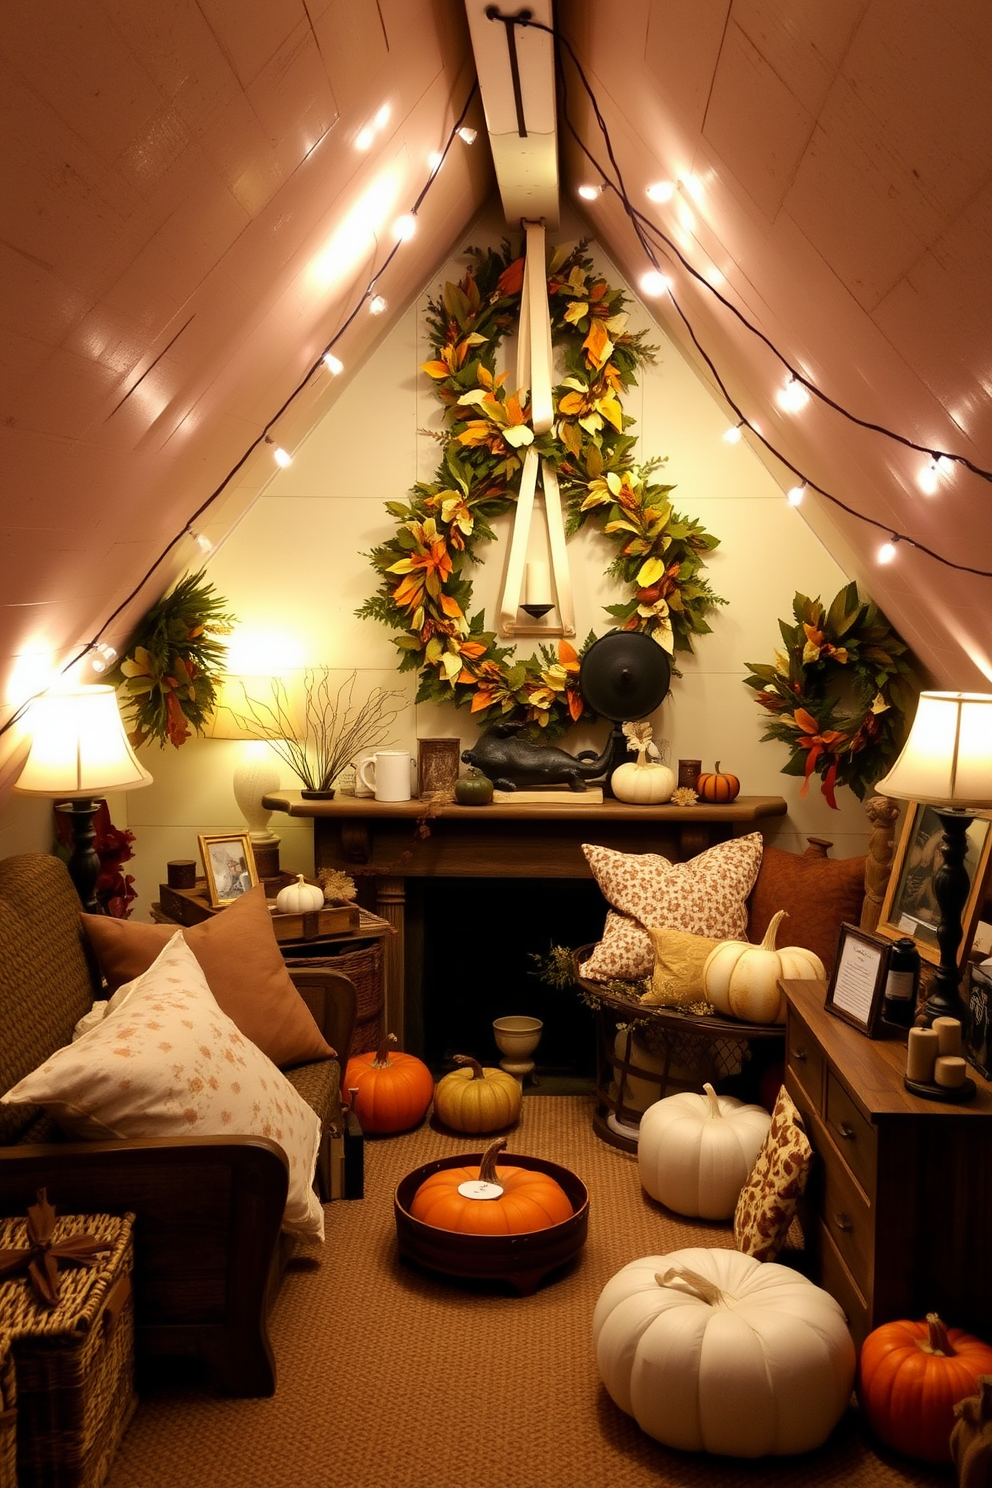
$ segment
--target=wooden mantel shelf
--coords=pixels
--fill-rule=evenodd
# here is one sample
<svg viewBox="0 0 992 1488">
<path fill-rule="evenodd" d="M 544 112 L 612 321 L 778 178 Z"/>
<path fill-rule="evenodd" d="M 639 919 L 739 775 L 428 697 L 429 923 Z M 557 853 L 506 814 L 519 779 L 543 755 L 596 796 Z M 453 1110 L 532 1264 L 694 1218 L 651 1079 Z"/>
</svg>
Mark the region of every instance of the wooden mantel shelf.
<svg viewBox="0 0 992 1488">
<path fill-rule="evenodd" d="M 438 805 L 417 799 L 391 804 L 341 791 L 329 800 L 304 800 L 299 791 L 275 791 L 262 797 L 265 808 L 313 820 L 315 867 L 340 869 L 373 886 L 370 908 L 393 925 L 397 933 L 386 946 L 386 998 L 388 1026 L 402 1036 L 408 995 L 419 985 L 419 967 L 407 962 L 405 947 L 414 909 L 408 901 L 407 880 L 436 878 L 523 879 L 580 879 L 592 876 L 581 847 L 588 841 L 624 853 L 657 853 L 677 862 L 686 860 L 718 842 L 759 829 L 759 823 L 786 815 L 786 800 L 772 796 L 739 797 L 729 805 L 633 805 L 613 800 L 583 805 L 580 793 L 562 792 L 547 802 L 495 803 L 484 806 Z"/>
</svg>

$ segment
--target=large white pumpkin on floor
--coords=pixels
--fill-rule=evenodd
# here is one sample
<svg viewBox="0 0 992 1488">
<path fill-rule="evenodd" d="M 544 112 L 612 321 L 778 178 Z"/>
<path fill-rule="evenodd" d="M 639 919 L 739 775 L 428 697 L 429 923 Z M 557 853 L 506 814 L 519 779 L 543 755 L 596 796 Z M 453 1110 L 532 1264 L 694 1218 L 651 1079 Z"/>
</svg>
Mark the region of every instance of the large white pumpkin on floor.
<svg viewBox="0 0 992 1488">
<path fill-rule="evenodd" d="M 716 1220 L 732 1217 L 741 1190 L 750 1173 L 770 1125 L 770 1115 L 762 1106 L 746 1105 L 733 1097 L 717 1095 L 712 1085 L 706 1083 L 701 1094 L 683 1091 L 653 1103 L 641 1118 L 638 1146 L 638 1164 L 641 1186 L 652 1197 L 680 1215 Z"/>
<path fill-rule="evenodd" d="M 770 922 L 759 945 L 732 940 L 722 942 L 711 951 L 703 967 L 702 979 L 704 994 L 718 1014 L 760 1024 L 776 1024 L 785 1022 L 785 1000 L 778 985 L 779 979 L 826 979 L 825 969 L 820 958 L 806 948 L 795 946 L 776 948 L 778 926 L 787 913 L 779 910 Z"/>
<path fill-rule="evenodd" d="M 671 1448 L 750 1458 L 807 1452 L 821 1446 L 849 1403 L 855 1372 L 855 1349 L 839 1303 L 796 1271 L 731 1250 L 689 1248 L 664 1255 L 641 1258 L 623 1267 L 604 1287 L 594 1310 L 593 1337 L 599 1371 L 610 1397 L 648 1434 Z"/>
</svg>

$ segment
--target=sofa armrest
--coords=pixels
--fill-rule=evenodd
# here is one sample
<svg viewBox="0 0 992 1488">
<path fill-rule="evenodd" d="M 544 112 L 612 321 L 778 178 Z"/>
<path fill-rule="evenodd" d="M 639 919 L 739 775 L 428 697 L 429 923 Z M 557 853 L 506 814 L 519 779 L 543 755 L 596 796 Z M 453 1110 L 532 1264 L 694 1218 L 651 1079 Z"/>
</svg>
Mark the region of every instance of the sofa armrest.
<svg viewBox="0 0 992 1488">
<path fill-rule="evenodd" d="M 345 974 L 323 967 L 310 969 L 302 966 L 289 967 L 290 977 L 306 1003 L 327 1043 L 337 1052 L 341 1068 L 342 1080 L 351 1048 L 357 1015 L 357 996 L 353 983 Z"/>
<path fill-rule="evenodd" d="M 278 1262 L 278 1244 L 288 1188 L 288 1164 L 281 1147 L 266 1138 L 193 1137 L 22 1145 L 0 1149 L 0 1214 L 21 1216 L 42 1187 L 59 1214 L 134 1213 L 136 1346 L 140 1363 L 169 1355 L 202 1358 L 225 1393 L 248 1396 L 272 1395 L 275 1387 L 275 1367 L 266 1325 L 267 1297 Z"/>
</svg>

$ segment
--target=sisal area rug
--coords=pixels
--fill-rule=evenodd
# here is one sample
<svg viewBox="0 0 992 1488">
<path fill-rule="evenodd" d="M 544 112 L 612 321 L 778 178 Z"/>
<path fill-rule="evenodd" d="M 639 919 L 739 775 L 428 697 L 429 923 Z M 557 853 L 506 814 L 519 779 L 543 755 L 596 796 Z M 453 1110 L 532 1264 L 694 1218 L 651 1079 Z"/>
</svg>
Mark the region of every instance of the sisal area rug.
<svg viewBox="0 0 992 1488">
<path fill-rule="evenodd" d="M 233 1401 L 174 1387 L 145 1394 L 113 1465 L 107 1488 L 511 1488 L 828 1488 L 895 1488 L 899 1485 L 953 1485 L 954 1476 L 880 1452 L 866 1437 L 854 1406 L 821 1451 L 799 1458 L 750 1461 L 680 1454 L 658 1445 L 613 1405 L 599 1381 L 589 1330 L 595 1301 L 608 1278 L 630 1259 L 693 1245 L 731 1246 L 730 1226 L 679 1220 L 642 1194 L 635 1159 L 603 1143 L 592 1131 L 589 1096 L 525 1097 L 522 1121 L 509 1136 L 509 1153 L 525 1152 L 561 1163 L 580 1175 L 590 1191 L 589 1237 L 577 1263 L 528 1298 L 446 1282 L 398 1260 L 392 1206 L 393 1189 L 407 1172 L 437 1157 L 480 1149 L 480 1139 L 455 1138 L 425 1124 L 413 1133 L 366 1142 L 366 1198 L 327 1206 L 327 1244 L 289 1271 L 276 1305 L 271 1328 L 278 1372 L 277 1394 L 270 1400 Z"/>
</svg>

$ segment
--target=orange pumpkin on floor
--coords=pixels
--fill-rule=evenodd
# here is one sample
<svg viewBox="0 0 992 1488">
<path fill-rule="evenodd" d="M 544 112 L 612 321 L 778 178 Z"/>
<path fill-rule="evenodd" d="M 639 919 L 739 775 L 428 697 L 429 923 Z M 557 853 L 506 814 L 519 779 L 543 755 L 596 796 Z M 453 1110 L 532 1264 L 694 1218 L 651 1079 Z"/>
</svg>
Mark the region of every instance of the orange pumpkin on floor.
<svg viewBox="0 0 992 1488">
<path fill-rule="evenodd" d="M 433 1099 L 434 1083 L 429 1067 L 416 1057 L 390 1048 L 397 1041 L 394 1034 L 383 1038 L 377 1050 L 351 1057 L 346 1068 L 344 1086 L 363 1131 L 369 1134 L 392 1134 L 410 1129 L 423 1119 Z"/>
<path fill-rule="evenodd" d="M 698 798 L 709 803 L 726 804 L 735 800 L 740 791 L 740 780 L 734 775 L 720 770 L 720 764 L 718 760 L 714 773 L 702 773 L 698 776 L 695 788 Z"/>
<path fill-rule="evenodd" d="M 572 1205 L 564 1191 L 556 1181 L 542 1171 L 514 1166 L 497 1166 L 498 1154 L 506 1147 L 506 1138 L 499 1138 L 489 1145 L 478 1165 L 442 1169 L 430 1176 L 418 1189 L 410 1206 L 411 1215 L 426 1225 L 463 1234 L 522 1234 L 549 1228 L 572 1217 Z M 485 1194 L 496 1186 L 501 1192 Z"/>
<path fill-rule="evenodd" d="M 955 1423 L 954 1404 L 976 1393 L 979 1375 L 992 1373 L 992 1346 L 961 1330 L 946 1327 L 936 1313 L 928 1313 L 925 1321 L 898 1320 L 883 1324 L 868 1335 L 862 1347 L 859 1364 L 858 1397 L 870 1427 L 884 1443 L 907 1455 L 937 1464 L 951 1461 L 950 1436 Z"/>
</svg>

